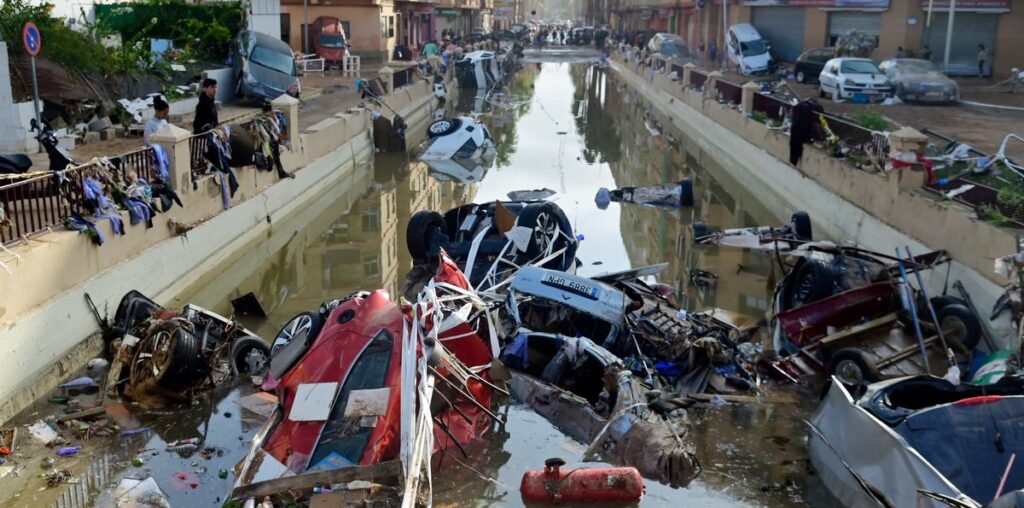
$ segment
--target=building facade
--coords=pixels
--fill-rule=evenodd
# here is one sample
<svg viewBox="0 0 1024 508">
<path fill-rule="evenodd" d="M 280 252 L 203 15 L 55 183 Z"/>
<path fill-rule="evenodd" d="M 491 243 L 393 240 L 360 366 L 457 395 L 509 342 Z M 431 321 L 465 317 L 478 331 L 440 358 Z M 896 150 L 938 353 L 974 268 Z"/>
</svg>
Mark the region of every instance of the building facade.
<svg viewBox="0 0 1024 508">
<path fill-rule="evenodd" d="M 940 64 L 944 62 L 946 34 L 949 18 L 949 0 L 730 0 L 727 9 L 728 24 L 723 23 L 721 0 L 682 0 L 667 3 L 662 0 L 615 0 L 613 11 L 613 26 L 627 31 L 646 30 L 664 31 L 679 34 L 694 48 L 706 41 L 716 40 L 721 47 L 723 27 L 738 23 L 752 23 L 771 45 L 773 54 L 781 61 L 792 61 L 805 50 L 832 45 L 841 33 L 853 29 L 877 36 L 878 42 L 873 57 L 877 60 L 893 57 L 902 46 L 905 55 L 920 55 L 926 46 L 931 50 L 931 59 Z M 985 73 L 999 79 L 1009 76 L 1012 68 L 1024 68 L 1024 4 L 1010 0 L 957 0 L 950 50 L 950 71 L 955 74 L 977 74 L 977 58 L 980 44 L 985 46 L 987 54 Z"/>
</svg>

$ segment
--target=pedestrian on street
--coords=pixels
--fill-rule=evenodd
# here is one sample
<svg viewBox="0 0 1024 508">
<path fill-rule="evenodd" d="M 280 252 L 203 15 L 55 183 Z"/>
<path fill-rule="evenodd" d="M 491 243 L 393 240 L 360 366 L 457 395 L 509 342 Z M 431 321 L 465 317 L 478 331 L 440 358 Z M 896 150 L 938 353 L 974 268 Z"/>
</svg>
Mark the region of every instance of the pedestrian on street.
<svg viewBox="0 0 1024 508">
<path fill-rule="evenodd" d="M 820 125 L 820 114 L 824 112 L 823 108 L 815 99 L 811 98 L 797 104 L 792 110 L 792 121 L 790 133 L 790 163 L 796 167 L 802 157 L 804 143 L 819 137 Z"/>
<path fill-rule="evenodd" d="M 984 44 L 979 44 L 978 47 L 979 49 L 977 57 L 977 61 L 979 74 L 978 77 L 980 78 L 984 77 L 984 67 L 987 60 L 987 52 L 986 48 Z"/>
<path fill-rule="evenodd" d="M 210 78 L 205 78 L 201 84 L 201 91 L 195 113 L 195 117 L 193 123 L 194 133 L 199 134 L 211 130 L 219 125 L 218 116 L 215 99 L 217 88 L 217 81 Z"/>
<path fill-rule="evenodd" d="M 153 102 L 154 114 L 147 122 L 144 129 L 143 140 L 145 145 L 150 145 L 150 139 L 152 135 L 168 124 L 167 117 L 169 113 L 169 104 L 160 97 L 155 97 Z"/>
<path fill-rule="evenodd" d="M 900 59 L 904 58 L 904 50 L 902 46 L 898 46 L 895 54 L 895 58 Z"/>
<path fill-rule="evenodd" d="M 927 60 L 931 60 L 932 52 L 929 46 L 928 45 L 924 45 L 921 51 L 921 58 Z"/>
</svg>

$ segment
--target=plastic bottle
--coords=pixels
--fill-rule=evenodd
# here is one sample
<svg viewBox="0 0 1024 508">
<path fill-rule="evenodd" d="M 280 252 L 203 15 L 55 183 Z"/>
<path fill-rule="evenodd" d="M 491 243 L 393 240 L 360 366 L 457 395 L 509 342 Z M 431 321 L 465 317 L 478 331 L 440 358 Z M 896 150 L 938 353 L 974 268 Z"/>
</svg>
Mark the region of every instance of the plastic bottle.
<svg viewBox="0 0 1024 508">
<path fill-rule="evenodd" d="M 57 453 L 60 456 L 71 456 L 76 455 L 81 451 L 81 446 L 72 446 L 70 447 L 65 447 L 58 450 Z"/>
<path fill-rule="evenodd" d="M 167 447 L 165 451 L 170 452 L 186 452 L 196 450 L 198 447 L 194 444 L 189 443 L 175 446 L 171 446 Z"/>
</svg>

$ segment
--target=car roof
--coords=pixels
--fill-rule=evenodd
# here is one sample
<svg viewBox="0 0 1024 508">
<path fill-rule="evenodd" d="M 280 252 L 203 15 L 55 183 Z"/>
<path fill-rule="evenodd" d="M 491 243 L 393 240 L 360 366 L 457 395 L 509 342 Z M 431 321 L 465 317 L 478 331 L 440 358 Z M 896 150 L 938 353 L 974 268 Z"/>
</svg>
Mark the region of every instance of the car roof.
<svg viewBox="0 0 1024 508">
<path fill-rule="evenodd" d="M 619 326 L 623 324 L 625 319 L 626 295 L 612 286 L 573 274 L 526 265 L 518 270 L 511 283 L 511 289 L 516 292 L 530 295 L 564 305 Z"/>
<path fill-rule="evenodd" d="M 256 45 L 281 53 L 289 55 L 293 55 L 290 46 L 286 43 L 276 38 L 269 35 L 254 31 L 245 31 L 242 33 L 246 33 L 252 38 Z"/>
<path fill-rule="evenodd" d="M 762 38 L 760 34 L 752 24 L 745 23 L 733 25 L 730 29 L 742 40 L 749 40 Z"/>
</svg>

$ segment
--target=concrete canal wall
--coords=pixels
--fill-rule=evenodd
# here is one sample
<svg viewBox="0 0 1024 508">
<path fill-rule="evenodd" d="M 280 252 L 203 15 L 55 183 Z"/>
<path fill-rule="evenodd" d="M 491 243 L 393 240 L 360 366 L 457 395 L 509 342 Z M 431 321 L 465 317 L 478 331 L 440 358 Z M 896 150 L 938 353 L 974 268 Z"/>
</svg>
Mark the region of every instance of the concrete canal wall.
<svg viewBox="0 0 1024 508">
<path fill-rule="evenodd" d="M 1006 282 L 993 273 L 993 259 L 1015 251 L 1015 232 L 977 219 L 965 206 L 934 200 L 920 188 L 921 176 L 906 172 L 870 173 L 833 158 L 818 148 L 808 145 L 798 168 L 788 164 L 788 136 L 748 117 L 736 109 L 721 104 L 658 73 L 636 74 L 633 63 L 612 58 L 611 64 L 614 71 L 691 138 L 707 157 L 715 159 L 731 177 L 756 193 L 757 197 L 779 221 L 786 222 L 794 210 L 804 210 L 810 213 L 815 230 L 843 242 L 853 242 L 887 254 L 894 254 L 894 248 L 908 246 L 917 254 L 933 249 L 946 249 L 954 259 L 948 280 L 962 280 L 984 318 Z M 938 269 L 928 273 L 927 285 L 934 293 L 942 292 L 946 277 L 946 269 Z M 1005 344 L 1011 333 L 1006 323 L 989 323 Z"/>
<path fill-rule="evenodd" d="M 281 154 L 286 171 L 295 171 L 296 178 L 281 180 L 272 172 L 262 172 L 250 167 L 235 171 L 241 186 L 225 211 L 216 177 L 202 176 L 195 191 L 191 184 L 188 133 L 172 126 L 153 137 L 166 148 L 171 158 L 171 176 L 184 204 L 154 218 L 154 227 L 130 226 L 125 236 L 114 236 L 107 221 L 97 222 L 108 242 L 98 247 L 74 231 L 55 231 L 11 249 L 18 258 L 4 258 L 13 273 L 0 272 L 0 353 L 6 362 L 0 373 L 0 421 L 5 421 L 53 387 L 62 378 L 101 351 L 102 343 L 96 334 L 97 324 L 84 300 L 87 292 L 100 310 L 112 316 L 121 297 L 134 288 L 163 304 L 247 246 L 266 238 L 276 222 L 300 212 L 331 186 L 348 184 L 356 164 L 372 156 L 371 119 L 367 111 L 340 112 L 298 133 L 298 101 L 284 99 L 277 106 L 289 116 L 293 149 Z M 389 94 L 385 101 L 412 126 L 429 119 L 433 89 L 422 81 Z M 175 233 L 173 223 L 188 231 L 183 234 Z"/>
</svg>

